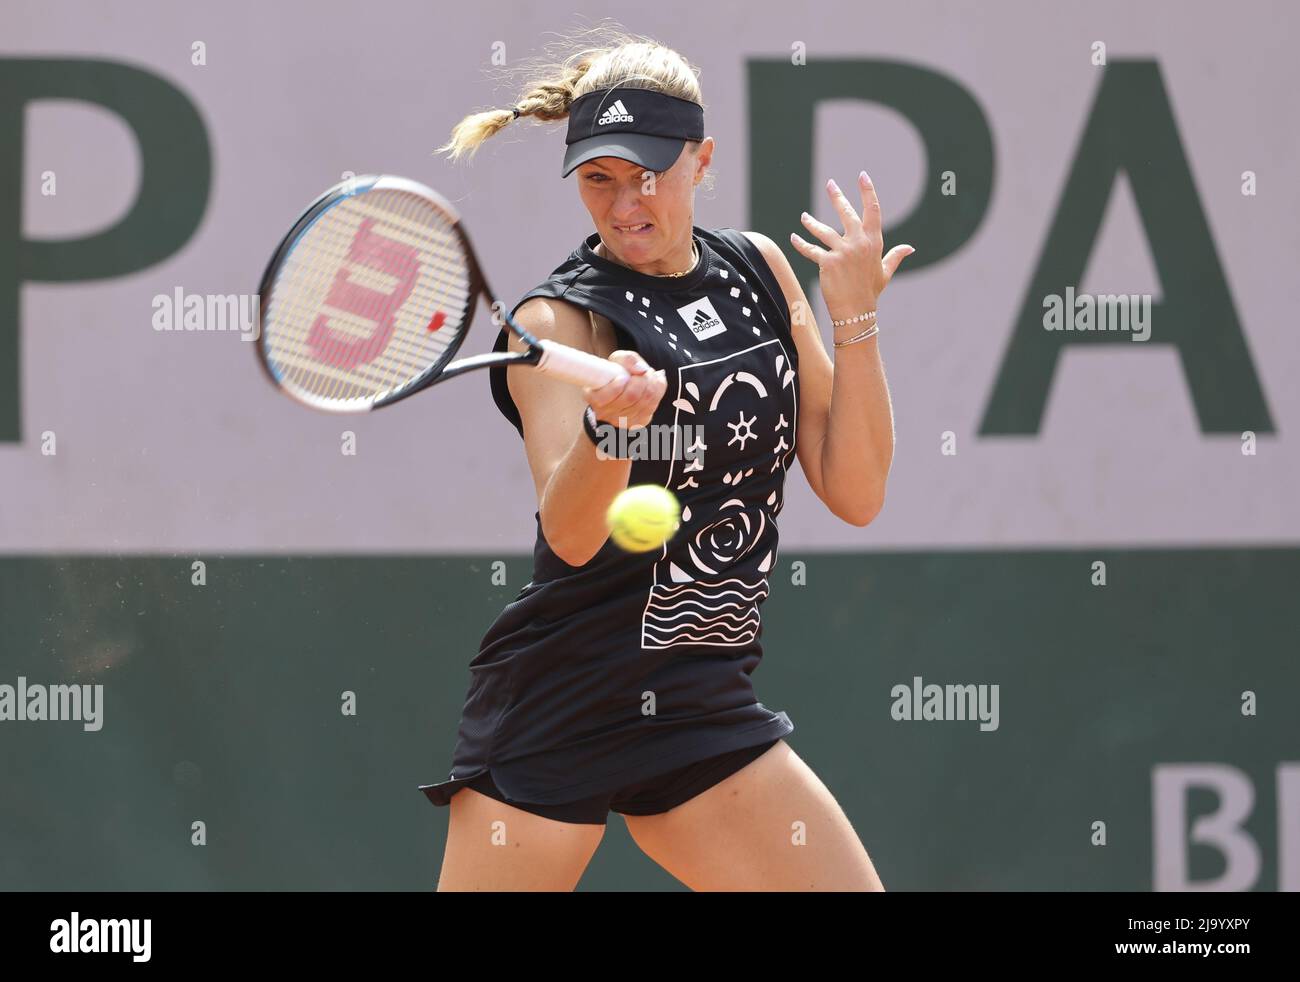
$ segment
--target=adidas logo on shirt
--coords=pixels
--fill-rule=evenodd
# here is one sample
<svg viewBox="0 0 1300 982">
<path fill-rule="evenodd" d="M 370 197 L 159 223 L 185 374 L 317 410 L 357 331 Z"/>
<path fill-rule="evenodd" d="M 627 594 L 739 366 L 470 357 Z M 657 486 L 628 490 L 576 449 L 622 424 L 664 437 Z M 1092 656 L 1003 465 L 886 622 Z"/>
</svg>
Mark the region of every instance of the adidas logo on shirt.
<svg viewBox="0 0 1300 982">
<path fill-rule="evenodd" d="M 612 105 L 605 110 L 598 120 L 598 125 L 604 125 L 623 122 L 630 123 L 634 121 L 634 116 L 630 114 L 619 99 Z"/>
<path fill-rule="evenodd" d="M 679 314 L 698 340 L 704 340 L 715 336 L 726 331 L 725 326 L 713 307 L 707 296 L 699 300 L 677 309 Z"/>
</svg>

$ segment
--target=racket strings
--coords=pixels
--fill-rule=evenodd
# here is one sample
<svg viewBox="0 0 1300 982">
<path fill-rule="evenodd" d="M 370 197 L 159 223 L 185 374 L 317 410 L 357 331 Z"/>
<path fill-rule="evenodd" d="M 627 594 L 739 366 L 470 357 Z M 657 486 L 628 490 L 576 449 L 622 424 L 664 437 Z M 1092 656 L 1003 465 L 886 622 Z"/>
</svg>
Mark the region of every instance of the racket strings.
<svg viewBox="0 0 1300 982">
<path fill-rule="evenodd" d="M 440 306 L 438 294 L 447 290 L 414 289 L 409 255 L 405 270 L 378 271 L 362 262 L 350 264 L 341 305 L 351 309 L 340 312 L 336 303 L 326 330 L 317 313 L 312 325 L 315 335 L 306 337 L 307 356 L 299 363 L 298 384 L 316 387 L 325 398 L 336 399 L 381 394 L 422 373 L 444 348 L 455 327 L 454 320 L 445 332 L 434 335 L 438 343 L 428 346 L 422 337 L 393 323 L 396 311 L 410 295 L 417 307 Z M 430 263 L 431 272 L 445 280 L 445 263 L 437 263 L 440 254 L 425 248 L 426 243 L 399 233 L 411 223 L 410 205 L 419 203 L 409 196 L 407 209 L 357 208 L 368 230 L 366 242 L 375 243 L 375 231 L 366 218 L 380 222 L 384 238 L 377 252 L 393 251 L 388 241 L 406 238 Z M 344 241 L 355 247 L 361 231 L 331 221 L 345 233 Z M 305 352 L 301 329 L 294 340 L 300 356 Z M 343 243 L 332 243 L 329 252 L 336 258 Z M 365 260 L 369 257 L 350 250 L 349 258 Z M 335 262 L 325 262 L 321 267 L 326 273 Z M 441 245 L 444 251 L 450 237 L 444 236 Z M 310 378 L 306 373 L 313 372 L 325 378 Z M 358 383 L 370 391 L 356 392 Z M 463 307 L 464 296 L 457 298 Z"/>
<path fill-rule="evenodd" d="M 317 403 L 355 405 L 375 402 L 420 380 L 462 333 L 473 298 L 467 258 L 449 216 L 421 196 L 398 189 L 376 189 L 351 196 L 328 208 L 298 238 L 273 282 L 263 322 L 266 361 L 281 383 Z"/>
</svg>

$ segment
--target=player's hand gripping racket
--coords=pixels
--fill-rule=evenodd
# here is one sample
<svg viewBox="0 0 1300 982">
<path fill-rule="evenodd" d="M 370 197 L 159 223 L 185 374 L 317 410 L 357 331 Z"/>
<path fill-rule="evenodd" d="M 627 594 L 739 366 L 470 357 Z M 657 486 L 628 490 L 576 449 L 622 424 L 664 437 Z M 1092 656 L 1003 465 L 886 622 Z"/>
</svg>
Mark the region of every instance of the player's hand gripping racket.
<svg viewBox="0 0 1300 982">
<path fill-rule="evenodd" d="M 259 287 L 261 319 L 258 352 L 272 380 L 289 395 L 317 409 L 355 413 L 385 406 L 468 370 L 493 365 L 525 364 L 575 385 L 595 387 L 628 375 L 620 365 L 556 342 L 534 337 L 505 312 L 488 285 L 457 213 L 441 195 L 417 182 L 391 176 L 363 176 L 335 185 L 309 206 L 280 243 Z M 452 361 L 466 334 L 481 292 L 506 323 L 528 346 L 527 352 L 488 353 Z"/>
</svg>

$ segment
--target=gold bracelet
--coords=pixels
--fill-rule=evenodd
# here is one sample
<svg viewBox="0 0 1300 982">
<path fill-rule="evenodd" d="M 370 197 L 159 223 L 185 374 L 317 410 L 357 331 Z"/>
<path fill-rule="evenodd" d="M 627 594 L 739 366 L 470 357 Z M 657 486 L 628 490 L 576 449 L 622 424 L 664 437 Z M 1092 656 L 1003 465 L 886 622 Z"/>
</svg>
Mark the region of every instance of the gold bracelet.
<svg viewBox="0 0 1300 982">
<path fill-rule="evenodd" d="M 879 328 L 878 323 L 874 323 L 868 329 L 853 337 L 842 341 L 833 341 L 834 347 L 841 347 L 864 340 L 872 336 L 878 332 Z"/>
</svg>

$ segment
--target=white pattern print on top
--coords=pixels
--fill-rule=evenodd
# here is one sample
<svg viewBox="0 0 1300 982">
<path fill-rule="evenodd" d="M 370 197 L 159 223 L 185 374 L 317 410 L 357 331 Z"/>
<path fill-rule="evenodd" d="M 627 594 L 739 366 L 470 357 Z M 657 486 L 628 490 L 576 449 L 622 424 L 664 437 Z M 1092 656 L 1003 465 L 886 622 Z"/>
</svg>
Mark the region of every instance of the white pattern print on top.
<svg viewBox="0 0 1300 982">
<path fill-rule="evenodd" d="M 747 481 L 756 473 L 765 475 L 788 465 L 794 444 L 794 427 L 788 420 L 797 414 L 795 375 L 780 337 L 738 351 L 678 367 L 674 425 L 691 425 L 700 433 L 695 448 L 704 452 L 681 465 L 672 461 L 667 487 L 679 491 L 689 487 L 711 489 L 717 493 L 698 498 L 683 510 L 681 530 L 653 566 L 652 582 L 642 618 L 642 648 L 661 649 L 680 645 L 745 646 L 754 642 L 760 626 L 759 605 L 769 594 L 768 575 L 776 561 L 775 517 L 782 505 L 777 491 L 746 492 Z"/>
</svg>

